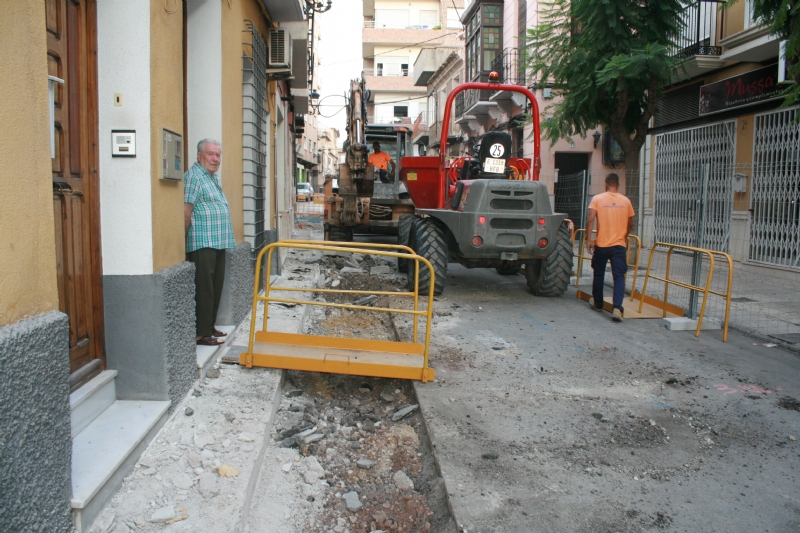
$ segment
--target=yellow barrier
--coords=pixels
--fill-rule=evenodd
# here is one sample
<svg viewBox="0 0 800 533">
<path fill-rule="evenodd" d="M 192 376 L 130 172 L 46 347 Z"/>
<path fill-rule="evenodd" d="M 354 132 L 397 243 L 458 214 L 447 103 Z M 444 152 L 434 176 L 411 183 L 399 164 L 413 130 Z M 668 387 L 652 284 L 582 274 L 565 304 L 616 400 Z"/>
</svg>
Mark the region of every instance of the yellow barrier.
<svg viewBox="0 0 800 533">
<path fill-rule="evenodd" d="M 248 368 L 253 366 L 404 379 L 415 379 L 425 382 L 434 380 L 435 371 L 429 365 L 429 350 L 435 277 L 431 264 L 424 258 L 415 254 L 411 248 L 399 245 L 364 243 L 345 243 L 322 241 L 286 240 L 270 244 L 261 250 L 257 258 L 248 350 L 240 356 L 240 363 Z M 414 290 L 407 292 L 374 291 L 273 286 L 270 277 L 266 276 L 264 296 L 258 294 L 263 259 L 266 253 L 266 273 L 272 272 L 273 252 L 279 248 L 285 248 L 352 253 L 365 253 L 414 261 Z M 413 343 L 401 342 L 338 338 L 299 334 L 268 332 L 269 302 L 405 314 L 413 315 Z M 358 295 L 381 295 L 413 298 L 413 309 L 409 310 L 272 297 L 272 291 L 349 294 Z M 430 270 L 430 282 L 427 310 L 419 310 L 419 276 L 420 262 Z M 418 316 L 426 316 L 425 338 L 423 343 L 418 343 Z M 262 330 L 255 331 L 259 301 L 265 303 Z"/>
<path fill-rule="evenodd" d="M 637 280 L 641 246 L 641 241 L 639 237 L 635 235 L 628 235 L 627 242 L 626 259 L 626 263 L 629 268 L 633 268 L 634 272 L 632 281 L 631 300 L 633 302 L 633 295 Z M 575 287 L 579 287 L 579 281 L 582 273 L 582 269 L 584 260 L 591 261 L 592 256 L 584 256 L 585 237 L 586 229 L 578 229 L 573 232 L 572 239 L 574 248 L 575 239 L 578 234 L 582 235 L 579 242 L 579 251 L 573 256 L 578 258 L 578 267 L 576 273 Z M 635 242 L 635 261 L 631 261 L 632 255 L 632 242 Z M 596 229 L 591 232 L 596 234 Z M 627 271 L 624 278 L 627 279 Z"/>
<path fill-rule="evenodd" d="M 650 254 L 642 291 L 642 295 L 646 294 L 648 279 L 654 279 L 664 282 L 663 317 L 667 317 L 667 301 L 669 284 L 704 293 L 700 311 L 695 336 L 699 337 L 709 293 L 725 298 L 725 314 L 723 330 L 723 342 L 727 342 L 731 290 L 733 275 L 733 263 L 731 258 L 727 253 L 693 247 L 661 242 L 656 242 L 652 248 Z M 672 253 L 676 249 L 706 255 L 709 260 L 709 271 L 705 287 L 693 285 L 670 279 L 670 265 Z M 715 265 L 714 255 L 723 257 L 728 263 L 728 273 L 727 290 L 724 294 L 710 289 Z M 666 271 L 663 278 L 650 274 L 654 253 L 659 246 L 668 248 L 667 252 Z M 640 302 L 639 311 L 640 313 L 644 304 L 644 296 Z"/>
</svg>

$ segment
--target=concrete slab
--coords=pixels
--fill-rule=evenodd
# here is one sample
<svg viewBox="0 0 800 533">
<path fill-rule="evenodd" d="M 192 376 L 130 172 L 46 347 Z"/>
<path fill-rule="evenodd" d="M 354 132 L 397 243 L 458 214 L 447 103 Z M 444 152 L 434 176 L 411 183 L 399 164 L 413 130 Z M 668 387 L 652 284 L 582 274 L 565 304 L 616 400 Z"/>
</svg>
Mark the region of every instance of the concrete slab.
<svg viewBox="0 0 800 533">
<path fill-rule="evenodd" d="M 685 317 L 669 317 L 661 319 L 662 323 L 671 331 L 688 331 L 686 330 L 696 331 L 698 320 Z M 722 327 L 719 321 L 713 318 L 704 318 L 701 328 L 702 331 L 709 330 L 718 330 Z"/>
</svg>

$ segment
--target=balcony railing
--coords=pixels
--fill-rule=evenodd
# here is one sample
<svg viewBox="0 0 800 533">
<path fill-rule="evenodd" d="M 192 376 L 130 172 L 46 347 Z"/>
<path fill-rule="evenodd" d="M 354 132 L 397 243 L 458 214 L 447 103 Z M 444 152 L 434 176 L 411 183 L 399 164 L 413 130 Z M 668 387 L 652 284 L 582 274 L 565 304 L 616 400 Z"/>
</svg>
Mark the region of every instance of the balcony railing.
<svg viewBox="0 0 800 533">
<path fill-rule="evenodd" d="M 372 20 L 370 21 L 364 21 L 364 28 L 385 29 L 405 29 L 424 30 L 441 29 L 441 23 L 417 24 L 411 24 L 407 22 L 380 22 Z"/>
<path fill-rule="evenodd" d="M 376 115 L 372 115 L 367 117 L 367 124 L 407 124 L 411 126 L 412 122 L 410 117 L 396 117 L 390 114 L 380 114 Z"/>
<path fill-rule="evenodd" d="M 488 101 L 493 91 L 468 89 L 456 95 L 455 104 L 455 114 L 456 118 L 460 118 L 462 116 L 479 101 Z"/>
<path fill-rule="evenodd" d="M 717 31 L 718 3 L 713 1 L 698 1 L 686 5 L 681 17 L 684 25 L 676 39 L 676 44 L 672 51 L 672 55 L 677 58 L 686 59 L 696 56 L 719 56 L 722 52 L 721 46 L 717 46 Z"/>
<path fill-rule="evenodd" d="M 517 48 L 506 48 L 501 55 L 496 58 L 492 64 L 491 70 L 498 73 L 500 82 L 504 84 L 526 85 L 526 75 L 523 61 Z"/>
<path fill-rule="evenodd" d="M 384 77 L 406 77 L 413 74 L 413 70 L 407 67 L 403 68 L 399 66 L 389 65 L 385 65 L 382 67 L 376 67 L 374 73 L 375 71 L 375 76 Z"/>
</svg>

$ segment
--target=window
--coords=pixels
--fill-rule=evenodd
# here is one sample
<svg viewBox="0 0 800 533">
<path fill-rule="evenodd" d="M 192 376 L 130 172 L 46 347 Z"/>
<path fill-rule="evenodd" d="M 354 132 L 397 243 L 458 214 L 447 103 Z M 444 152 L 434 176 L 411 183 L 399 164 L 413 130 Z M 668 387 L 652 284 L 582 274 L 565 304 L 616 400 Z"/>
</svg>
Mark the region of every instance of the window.
<svg viewBox="0 0 800 533">
<path fill-rule="evenodd" d="M 376 76 L 381 76 L 385 75 L 383 73 L 384 67 L 383 63 L 377 63 L 376 70 Z"/>
<path fill-rule="evenodd" d="M 439 15 L 438 11 L 434 10 L 421 10 L 419 17 L 420 26 L 424 28 L 432 28 L 435 26 L 439 25 Z"/>
<path fill-rule="evenodd" d="M 405 63 L 402 63 L 400 66 L 402 76 L 408 76 L 409 74 L 409 64 Z"/>
<path fill-rule="evenodd" d="M 466 67 L 468 80 L 475 80 L 491 71 L 493 62 L 501 54 L 503 28 L 502 27 L 502 5 L 485 3 L 479 6 L 466 25 Z"/>
<path fill-rule="evenodd" d="M 459 10 L 452 8 L 447 8 L 447 22 L 446 24 L 447 28 L 457 29 L 461 29 L 462 25 L 459 16 Z"/>
<path fill-rule="evenodd" d="M 753 10 L 753 0 L 746 0 L 745 3 L 744 30 L 755 26 L 759 24 L 754 15 Z"/>
<path fill-rule="evenodd" d="M 394 112 L 393 116 L 396 117 L 408 117 L 408 106 L 394 106 L 393 110 Z"/>
<path fill-rule="evenodd" d="M 409 26 L 409 10 L 377 9 L 375 11 L 375 28 L 405 28 Z"/>
</svg>

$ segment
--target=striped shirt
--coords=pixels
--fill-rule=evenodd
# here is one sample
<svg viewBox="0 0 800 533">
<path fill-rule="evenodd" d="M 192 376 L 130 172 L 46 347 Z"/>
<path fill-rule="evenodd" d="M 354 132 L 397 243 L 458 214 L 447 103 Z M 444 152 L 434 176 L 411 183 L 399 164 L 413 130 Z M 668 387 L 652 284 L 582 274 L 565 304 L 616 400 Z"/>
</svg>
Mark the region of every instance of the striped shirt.
<svg viewBox="0 0 800 533">
<path fill-rule="evenodd" d="M 190 228 L 186 240 L 186 252 L 189 253 L 202 248 L 225 249 L 235 247 L 235 241 L 232 229 L 228 204 L 216 174 L 212 175 L 197 161 L 184 175 L 184 201 L 193 205 Z"/>
</svg>

